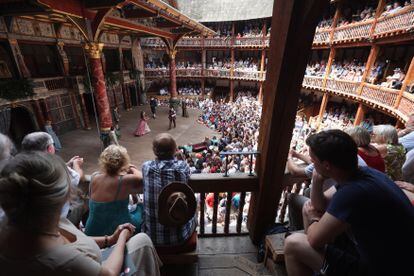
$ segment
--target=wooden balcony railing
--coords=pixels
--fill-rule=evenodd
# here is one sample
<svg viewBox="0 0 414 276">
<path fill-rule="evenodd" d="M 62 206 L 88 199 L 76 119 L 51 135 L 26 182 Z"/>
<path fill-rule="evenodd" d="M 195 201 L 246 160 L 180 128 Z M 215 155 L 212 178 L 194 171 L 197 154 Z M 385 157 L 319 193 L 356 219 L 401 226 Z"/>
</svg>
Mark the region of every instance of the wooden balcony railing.
<svg viewBox="0 0 414 276">
<path fill-rule="evenodd" d="M 414 6 L 412 5 L 403 9 L 395 13 L 390 14 L 380 17 L 377 21 L 374 32 L 374 37 L 379 37 L 390 34 L 394 33 L 405 32 L 414 27 Z"/>
<path fill-rule="evenodd" d="M 234 42 L 234 46 L 239 47 L 245 46 L 252 47 L 256 47 L 254 46 L 260 47 L 264 46 L 264 41 L 262 36 L 259 36 L 255 37 L 249 37 L 235 38 Z"/>
<path fill-rule="evenodd" d="M 414 95 L 406 92 L 404 92 L 398 107 L 398 110 L 401 116 L 406 120 L 408 119 L 408 116 L 414 112 Z"/>
<path fill-rule="evenodd" d="M 169 69 L 155 69 L 145 68 L 144 75 L 145 73 L 145 77 L 152 78 L 165 78 L 169 77 Z"/>
<path fill-rule="evenodd" d="M 370 84 L 364 84 L 363 88 L 362 89 L 361 98 L 363 98 L 370 101 L 383 106 L 384 107 L 388 109 L 393 109 L 395 105 L 399 92 L 399 90 L 392 89 L 379 86 Z"/>
<path fill-rule="evenodd" d="M 230 78 L 231 76 L 230 69 L 208 69 L 204 70 L 205 77 L 209 77 L 226 78 Z"/>
<path fill-rule="evenodd" d="M 160 38 L 156 38 L 156 37 L 154 38 L 141 38 L 141 46 L 146 47 L 164 47 L 166 46 L 164 42 Z"/>
<path fill-rule="evenodd" d="M 344 26 L 339 27 L 334 30 L 333 41 L 333 43 L 337 43 L 343 41 L 357 41 L 369 38 L 371 28 L 374 21 L 374 19 L 364 21 L 355 23 Z"/>
<path fill-rule="evenodd" d="M 239 70 L 235 69 L 234 72 L 233 77 L 236 79 L 256 80 L 264 80 L 265 76 L 265 72 L 255 71 L 247 71 Z"/>
<path fill-rule="evenodd" d="M 314 37 L 313 44 L 328 44 L 330 40 L 330 35 L 332 31 L 332 29 L 328 29 L 324 28 L 325 29 L 318 29 L 315 34 Z"/>
<path fill-rule="evenodd" d="M 303 81 L 302 86 L 309 88 L 323 89 L 323 82 L 324 78 L 323 77 L 309 76 L 304 76 L 304 77 Z"/>
<path fill-rule="evenodd" d="M 339 93 L 344 94 L 355 95 L 356 97 L 358 88 L 360 86 L 360 82 L 356 82 L 343 80 L 333 79 L 327 79 L 326 85 L 325 89 L 333 91 Z"/>
<path fill-rule="evenodd" d="M 34 92 L 36 93 L 40 93 L 49 91 L 53 91 L 61 89 L 70 88 L 70 82 L 64 77 L 53 77 L 51 78 L 39 78 L 33 79 L 34 87 Z"/>
<path fill-rule="evenodd" d="M 205 38 L 204 41 L 204 46 L 207 47 L 230 47 L 231 45 L 231 37 L 228 37 L 224 38 Z"/>
<path fill-rule="evenodd" d="M 239 173 L 234 174 L 229 177 L 225 177 L 221 174 L 194 174 L 190 176 L 189 184 L 195 193 L 199 195 L 199 212 L 198 216 L 199 222 L 199 228 L 198 232 L 199 236 L 218 236 L 239 235 L 247 232 L 245 224 L 247 217 L 244 217 L 243 212 L 246 202 L 246 193 L 258 191 L 258 180 L 257 176 L 249 176 L 246 174 Z M 204 202 L 208 193 L 214 193 L 213 208 L 210 209 Z M 235 193 L 240 193 L 240 198 L 239 205 L 237 209 L 232 206 L 232 198 Z M 219 206 L 220 193 L 225 199 L 225 208 Z M 236 225 L 233 224 L 235 220 Z"/>
<path fill-rule="evenodd" d="M 202 69 L 200 68 L 195 69 L 195 68 L 193 69 L 177 69 L 176 72 L 177 77 L 202 77 Z"/>
<path fill-rule="evenodd" d="M 182 38 L 178 41 L 177 46 L 182 47 L 201 47 L 202 45 L 202 39 L 200 38 Z"/>
</svg>

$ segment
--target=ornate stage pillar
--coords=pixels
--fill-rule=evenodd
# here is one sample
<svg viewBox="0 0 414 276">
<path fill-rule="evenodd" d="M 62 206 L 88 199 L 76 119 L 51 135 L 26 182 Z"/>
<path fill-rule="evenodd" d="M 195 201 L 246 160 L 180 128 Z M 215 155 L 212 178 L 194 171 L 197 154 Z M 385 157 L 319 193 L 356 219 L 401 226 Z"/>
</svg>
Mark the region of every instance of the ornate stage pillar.
<svg viewBox="0 0 414 276">
<path fill-rule="evenodd" d="M 103 45 L 102 43 L 90 43 L 85 46 L 89 56 L 89 61 L 91 66 L 92 82 L 97 110 L 99 118 L 99 125 L 101 133 L 101 138 L 103 141 L 107 137 L 109 132 L 112 125 L 112 118 L 108 99 L 107 95 L 106 90 L 105 80 L 101 60 L 101 56 Z"/>
<path fill-rule="evenodd" d="M 171 100 L 177 99 L 177 93 L 176 74 L 176 66 L 175 59 L 177 51 L 174 49 L 175 50 L 171 50 L 169 54 L 170 60 L 170 96 Z"/>
</svg>

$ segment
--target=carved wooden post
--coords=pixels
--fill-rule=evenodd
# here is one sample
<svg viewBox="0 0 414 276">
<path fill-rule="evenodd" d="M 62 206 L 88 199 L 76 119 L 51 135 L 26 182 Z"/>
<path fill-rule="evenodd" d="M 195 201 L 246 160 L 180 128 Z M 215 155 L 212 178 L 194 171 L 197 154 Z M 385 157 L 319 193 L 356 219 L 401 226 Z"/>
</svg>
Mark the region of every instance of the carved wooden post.
<svg viewBox="0 0 414 276">
<path fill-rule="evenodd" d="M 325 92 L 322 99 L 318 115 L 317 124 L 316 123 L 318 130 L 320 126 L 321 121 L 322 123 L 323 116 L 325 112 L 327 104 L 329 100 L 329 95 Z"/>
<path fill-rule="evenodd" d="M 64 49 L 64 42 L 60 41 L 56 44 L 56 47 L 60 57 L 61 57 L 60 63 L 62 68 L 63 75 L 65 76 L 69 76 L 69 60 L 66 53 Z"/>
<path fill-rule="evenodd" d="M 329 56 L 323 81 L 323 83 L 322 87 L 325 88 L 326 88 L 327 79 L 328 79 L 331 69 L 332 65 L 335 60 L 336 50 L 335 48 L 331 47 Z"/>
<path fill-rule="evenodd" d="M 178 50 L 172 49 L 169 51 L 170 63 L 170 96 L 171 100 L 176 100 L 177 98 L 177 93 L 176 74 L 176 66 L 175 59 L 177 51 Z"/>
<path fill-rule="evenodd" d="M 357 90 L 357 94 L 360 95 L 361 95 L 364 84 L 366 81 L 371 71 L 371 69 L 375 62 L 377 58 L 380 51 L 379 46 L 375 45 L 374 44 L 371 48 L 370 52 L 366 65 L 361 81 L 361 83 Z"/>
</svg>

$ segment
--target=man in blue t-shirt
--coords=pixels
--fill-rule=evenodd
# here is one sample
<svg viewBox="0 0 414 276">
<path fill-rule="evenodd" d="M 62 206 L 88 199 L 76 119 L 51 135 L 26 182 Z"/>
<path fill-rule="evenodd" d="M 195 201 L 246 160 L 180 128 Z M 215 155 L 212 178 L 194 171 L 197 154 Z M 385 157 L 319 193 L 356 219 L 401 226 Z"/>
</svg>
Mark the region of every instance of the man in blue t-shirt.
<svg viewBox="0 0 414 276">
<path fill-rule="evenodd" d="M 411 264 L 411 250 L 414 246 L 414 208 L 406 196 L 397 185 L 381 172 L 366 167 L 358 168 L 357 153 L 357 146 L 350 136 L 339 130 L 327 130 L 311 136 L 306 141 L 309 147 L 310 155 L 315 167 L 312 178 L 311 200 L 306 203 L 303 210 L 304 218 L 305 234 L 295 233 L 286 238 L 284 251 L 287 270 L 289 275 L 310 275 L 314 272 L 320 272 L 327 275 L 412 275 L 414 271 Z M 335 246 L 334 240 L 345 233 L 354 244 L 357 252 L 347 251 Z M 323 192 L 322 187 L 323 182 L 327 177 L 335 180 L 338 184 Z"/>
</svg>

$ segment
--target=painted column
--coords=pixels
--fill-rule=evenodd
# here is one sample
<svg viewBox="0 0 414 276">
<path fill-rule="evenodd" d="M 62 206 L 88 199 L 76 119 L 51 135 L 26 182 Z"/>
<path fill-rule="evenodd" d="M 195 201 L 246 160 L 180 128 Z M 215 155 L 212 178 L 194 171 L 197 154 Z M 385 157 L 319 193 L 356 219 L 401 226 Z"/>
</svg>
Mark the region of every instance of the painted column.
<svg viewBox="0 0 414 276">
<path fill-rule="evenodd" d="M 85 102 L 84 98 L 84 94 L 80 94 L 79 96 L 81 108 L 83 118 L 84 126 L 85 129 L 90 130 L 90 128 L 91 130 L 89 117 Z"/>
<path fill-rule="evenodd" d="M 101 133 L 101 139 L 103 140 L 107 137 L 109 132 L 112 125 L 112 118 L 108 98 L 106 92 L 106 88 L 104 75 L 101 60 L 101 56 L 103 45 L 102 43 L 90 43 L 85 46 L 89 56 L 89 60 L 91 68 L 92 82 L 97 110 L 99 118 L 99 125 Z"/>
<path fill-rule="evenodd" d="M 177 51 L 178 50 L 172 49 L 169 54 L 170 60 L 170 99 L 173 100 L 177 99 L 177 93 L 176 74 L 176 66 L 175 59 Z"/>
<path fill-rule="evenodd" d="M 261 103 L 263 103 L 263 82 L 260 82 L 259 87 L 258 97 L 258 101 Z"/>
</svg>

